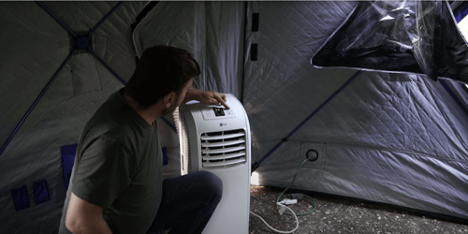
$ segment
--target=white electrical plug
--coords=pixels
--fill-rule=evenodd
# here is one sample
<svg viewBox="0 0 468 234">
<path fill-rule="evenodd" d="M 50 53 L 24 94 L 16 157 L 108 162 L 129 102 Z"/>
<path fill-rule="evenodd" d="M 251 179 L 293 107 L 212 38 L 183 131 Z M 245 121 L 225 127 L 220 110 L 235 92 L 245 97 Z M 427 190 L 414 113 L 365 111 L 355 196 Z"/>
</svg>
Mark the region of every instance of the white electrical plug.
<svg viewBox="0 0 468 234">
<path fill-rule="evenodd" d="M 297 199 L 291 199 L 285 198 L 287 199 L 284 199 L 280 202 L 277 203 L 287 205 L 295 204 L 297 203 Z"/>
<path fill-rule="evenodd" d="M 280 207 L 281 207 L 279 211 L 280 215 L 281 215 L 285 212 L 286 208 L 286 206 L 285 206 L 281 204 L 280 203 Z"/>
</svg>

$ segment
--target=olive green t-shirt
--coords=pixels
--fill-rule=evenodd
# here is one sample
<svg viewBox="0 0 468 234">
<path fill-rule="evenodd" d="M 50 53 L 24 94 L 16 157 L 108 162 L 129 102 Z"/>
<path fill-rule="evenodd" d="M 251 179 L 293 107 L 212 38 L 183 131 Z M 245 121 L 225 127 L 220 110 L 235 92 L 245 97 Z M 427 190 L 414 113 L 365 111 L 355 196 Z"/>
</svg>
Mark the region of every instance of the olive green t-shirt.
<svg viewBox="0 0 468 234">
<path fill-rule="evenodd" d="M 129 106 L 118 90 L 99 108 L 85 126 L 79 141 L 77 152 L 63 211 L 59 233 L 70 233 L 65 226 L 65 219 L 71 192 L 81 199 L 104 208 L 103 217 L 114 233 L 124 234 L 129 233 L 135 234 L 147 232 L 155 217 L 160 203 L 162 191 L 162 154 L 158 139 L 156 121 L 151 126 L 135 111 Z"/>
</svg>

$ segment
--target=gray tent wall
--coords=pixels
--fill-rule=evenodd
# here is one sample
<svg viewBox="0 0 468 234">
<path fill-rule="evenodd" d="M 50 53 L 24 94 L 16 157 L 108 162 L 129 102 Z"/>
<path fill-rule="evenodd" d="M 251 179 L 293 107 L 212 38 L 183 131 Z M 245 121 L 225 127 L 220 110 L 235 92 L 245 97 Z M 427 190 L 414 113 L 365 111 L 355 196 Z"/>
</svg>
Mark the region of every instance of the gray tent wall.
<svg viewBox="0 0 468 234">
<path fill-rule="evenodd" d="M 76 144 L 84 125 L 96 110 L 111 94 L 123 86 L 122 82 L 115 77 L 94 55 L 85 50 L 77 50 L 55 79 L 0 157 L 0 233 L 56 233 L 59 225 L 65 193 L 64 181 L 60 148 L 65 145 Z M 74 47 L 72 36 L 43 9 L 36 2 L 0 2 L 1 38 L 0 77 L 0 145 L 5 142 L 36 98 L 69 55 Z M 135 68 L 135 55 L 131 34 L 131 24 L 147 2 L 124 2 L 92 35 L 92 48 L 122 77 L 128 79 Z M 43 2 L 45 6 L 78 35 L 89 32 L 115 6 L 117 2 Z M 27 186 L 30 207 L 16 211 L 12 197 L 12 190 Z M 51 200 L 40 204 L 35 203 L 33 183 L 45 179 Z"/>
<path fill-rule="evenodd" d="M 313 149 L 320 153 L 317 161 L 305 164 L 293 187 L 301 189 L 386 203 L 468 219 L 466 197 L 468 197 L 467 134 L 468 119 L 464 112 L 441 86 L 421 75 L 362 72 L 257 169 L 262 185 L 287 186 L 307 151 Z M 159 2 L 140 23 L 132 35 L 130 26 L 148 2 L 126 2 L 97 29 L 92 39 L 93 48 L 124 80 L 128 80 L 135 67 L 134 57 L 151 45 L 166 44 L 189 49 L 201 63 L 203 74 L 196 81 L 197 88 L 232 93 L 243 100 L 251 122 L 253 161 L 258 161 L 303 120 L 354 75 L 356 71 L 345 69 L 315 69 L 309 63 L 311 57 L 353 9 L 355 2 L 189 2 Z M 0 185 L 0 233 L 45 233 L 56 232 L 61 214 L 65 191 L 60 152 L 60 146 L 75 144 L 84 125 L 99 105 L 123 85 L 103 64 L 89 53 L 79 50 L 65 66 L 0 157 L 1 180 Z M 70 53 L 72 45 L 69 33 L 34 2 L 1 2 L 0 7 L 2 42 L 0 61 L 0 142 L 5 142 L 34 100 Z M 44 2 L 46 6 L 76 33 L 87 33 L 115 6 L 116 2 Z M 168 148 L 169 164 L 163 169 L 166 177 L 179 175 L 178 143 L 177 136 L 167 124 L 158 119 L 162 147 Z M 16 212 L 10 191 L 27 185 L 30 207 Z M 46 179 L 51 201 L 35 204 L 32 183 Z M 252 32 L 252 13 L 259 13 L 259 31 Z M 251 61 L 251 44 L 258 44 L 258 61 Z M 244 45 L 244 22 L 246 18 L 246 32 Z"/>
<path fill-rule="evenodd" d="M 412 74 L 393 74 L 370 72 L 362 72 L 345 88 L 264 162 L 258 169 L 261 184 L 285 187 L 289 184 L 297 168 L 310 149 L 318 151 L 320 157 L 314 162 L 307 162 L 292 188 L 307 190 L 385 203 L 468 219 L 468 196 L 467 131 L 468 117 L 438 82 L 433 82 L 426 77 Z M 345 83 L 356 72 L 345 69 L 327 69 L 319 70 L 309 67 L 307 61 L 343 21 L 356 3 L 350 2 L 281 2 L 269 3 L 249 2 L 248 17 L 254 12 L 260 13 L 260 29 L 257 33 L 247 29 L 247 44 L 255 43 L 259 44 L 258 61 L 247 61 L 245 71 L 244 104 L 249 115 L 252 127 L 253 156 L 258 160 L 265 155 L 303 120 Z"/>
</svg>

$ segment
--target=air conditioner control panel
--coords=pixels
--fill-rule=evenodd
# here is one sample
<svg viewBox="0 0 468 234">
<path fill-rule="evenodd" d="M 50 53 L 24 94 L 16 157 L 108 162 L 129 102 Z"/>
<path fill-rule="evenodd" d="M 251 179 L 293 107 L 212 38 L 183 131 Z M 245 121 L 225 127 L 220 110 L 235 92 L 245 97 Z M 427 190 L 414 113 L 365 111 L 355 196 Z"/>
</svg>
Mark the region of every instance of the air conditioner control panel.
<svg viewBox="0 0 468 234">
<path fill-rule="evenodd" d="M 213 120 L 222 119 L 238 117 L 237 116 L 235 112 L 231 107 L 231 109 L 227 109 L 222 107 L 206 107 L 208 108 L 203 108 L 202 111 L 203 119 L 206 120 Z"/>
</svg>

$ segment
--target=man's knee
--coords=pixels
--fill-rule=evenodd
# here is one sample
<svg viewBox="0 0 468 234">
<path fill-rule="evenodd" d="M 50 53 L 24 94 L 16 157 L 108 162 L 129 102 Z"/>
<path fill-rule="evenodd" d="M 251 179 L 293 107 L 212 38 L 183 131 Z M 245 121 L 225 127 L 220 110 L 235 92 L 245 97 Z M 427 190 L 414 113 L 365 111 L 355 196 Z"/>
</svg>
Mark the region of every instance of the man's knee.
<svg viewBox="0 0 468 234">
<path fill-rule="evenodd" d="M 222 196 L 223 190 L 223 185 L 222 181 L 219 177 L 212 173 L 207 171 L 201 171 L 199 175 L 204 187 L 210 191 L 212 191 L 215 196 L 214 200 L 220 200 Z"/>
</svg>

